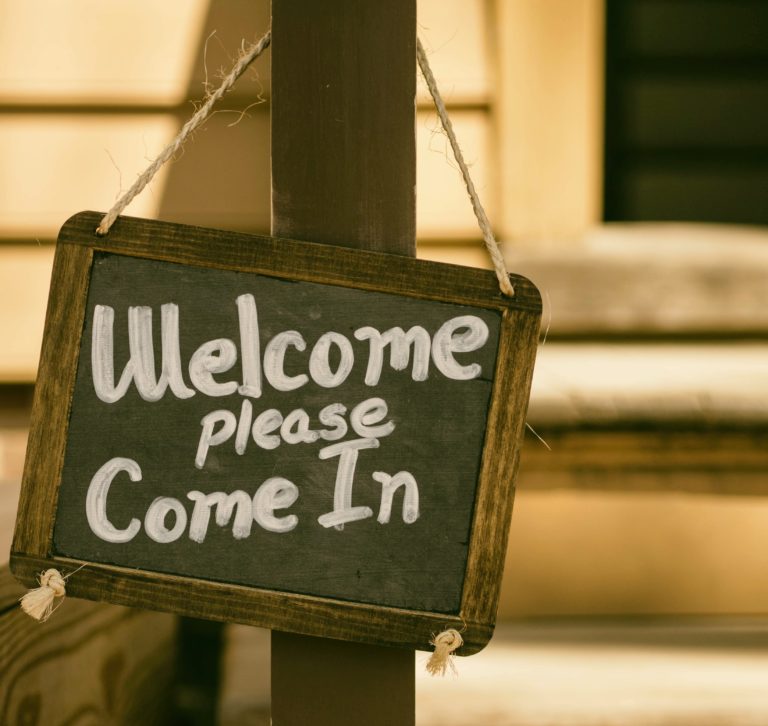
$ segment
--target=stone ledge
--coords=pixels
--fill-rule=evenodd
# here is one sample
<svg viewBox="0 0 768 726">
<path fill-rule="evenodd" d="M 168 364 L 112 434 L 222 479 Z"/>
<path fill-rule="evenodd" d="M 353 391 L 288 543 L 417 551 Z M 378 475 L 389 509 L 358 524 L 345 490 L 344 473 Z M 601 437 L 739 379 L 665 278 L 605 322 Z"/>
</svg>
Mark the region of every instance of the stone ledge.
<svg viewBox="0 0 768 726">
<path fill-rule="evenodd" d="M 607 224 L 592 230 L 584 239 L 567 246 L 549 247 L 539 244 L 535 250 L 525 245 L 506 244 L 506 256 L 509 269 L 532 279 L 540 288 L 545 301 L 545 321 L 550 319 L 550 335 L 689 335 L 714 336 L 753 335 L 768 332 L 768 229 L 720 225 L 643 223 L 639 224 Z"/>
<path fill-rule="evenodd" d="M 566 343 L 548 342 L 540 347 L 535 368 L 528 421 L 534 426 L 598 424 L 602 425 L 682 423 L 696 423 L 709 426 L 768 424 L 768 343 L 677 344 L 671 343 Z"/>
</svg>

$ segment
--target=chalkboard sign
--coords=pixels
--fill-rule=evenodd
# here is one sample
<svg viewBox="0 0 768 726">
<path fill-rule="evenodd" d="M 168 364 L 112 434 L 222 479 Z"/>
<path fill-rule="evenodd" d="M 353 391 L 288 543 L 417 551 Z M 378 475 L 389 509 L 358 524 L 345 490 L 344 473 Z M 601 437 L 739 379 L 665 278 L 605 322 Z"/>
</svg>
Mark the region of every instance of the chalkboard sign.
<svg viewBox="0 0 768 726">
<path fill-rule="evenodd" d="M 512 502 L 513 480 L 525 415 L 540 314 L 539 294 L 527 280 L 515 278 L 516 297 L 503 298 L 491 273 L 370 252 L 122 218 L 105 239 L 94 236 L 99 214 L 85 213 L 73 217 L 61 231 L 56 255 L 24 481 L 11 562 L 15 574 L 31 585 L 38 570 L 51 565 L 68 571 L 87 563 L 69 582 L 67 594 L 323 636 L 426 649 L 433 633 L 452 626 L 464 630 L 464 655 L 478 650 L 491 638 Z"/>
</svg>

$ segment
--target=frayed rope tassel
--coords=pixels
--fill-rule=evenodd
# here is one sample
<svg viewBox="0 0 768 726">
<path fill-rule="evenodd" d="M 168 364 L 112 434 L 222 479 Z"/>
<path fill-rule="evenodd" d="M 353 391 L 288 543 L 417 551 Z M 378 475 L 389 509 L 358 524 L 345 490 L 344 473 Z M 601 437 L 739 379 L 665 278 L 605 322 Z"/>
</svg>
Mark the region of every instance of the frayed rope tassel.
<svg viewBox="0 0 768 726">
<path fill-rule="evenodd" d="M 20 600 L 22 610 L 36 620 L 40 622 L 45 622 L 58 606 L 54 607 L 54 603 L 57 598 L 64 598 L 66 593 L 65 579 L 57 569 L 49 569 L 40 575 L 39 579 L 40 587 L 30 590 Z"/>
<path fill-rule="evenodd" d="M 439 675 L 444 676 L 449 667 L 452 672 L 456 673 L 456 668 L 453 662 L 453 652 L 463 645 L 463 639 L 459 631 L 452 629 L 448 629 L 436 635 L 430 643 L 436 648 L 426 665 L 427 671 L 432 675 Z"/>
</svg>

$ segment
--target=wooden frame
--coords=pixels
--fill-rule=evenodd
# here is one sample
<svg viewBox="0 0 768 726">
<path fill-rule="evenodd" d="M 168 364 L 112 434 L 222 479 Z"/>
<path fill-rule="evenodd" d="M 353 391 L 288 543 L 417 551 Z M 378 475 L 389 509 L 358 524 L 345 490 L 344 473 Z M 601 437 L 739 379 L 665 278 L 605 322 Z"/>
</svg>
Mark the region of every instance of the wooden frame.
<svg viewBox="0 0 768 726">
<path fill-rule="evenodd" d="M 99 238 L 94 232 L 101 215 L 87 211 L 71 218 L 61 230 L 55 261 L 20 504 L 11 557 L 11 571 L 28 586 L 34 586 L 40 570 L 53 566 L 68 572 L 87 564 L 67 585 L 68 595 L 216 620 L 242 623 L 299 633 L 385 645 L 428 649 L 431 635 L 451 626 L 462 631 L 465 644 L 458 654 L 467 655 L 478 651 L 490 640 L 495 621 L 514 487 L 541 314 L 540 294 L 528 280 L 514 276 L 515 298 L 502 297 L 493 273 L 395 256 L 302 242 L 201 229 L 121 217 L 107 237 Z M 456 615 L 407 610 L 255 588 L 52 556 L 52 537 L 92 261 L 96 251 L 224 270 L 231 269 L 277 277 L 388 293 L 426 300 L 464 304 L 501 312 L 501 326 L 495 375 L 480 470 L 460 612 Z M 187 241 L 194 232 L 194 246 Z"/>
</svg>

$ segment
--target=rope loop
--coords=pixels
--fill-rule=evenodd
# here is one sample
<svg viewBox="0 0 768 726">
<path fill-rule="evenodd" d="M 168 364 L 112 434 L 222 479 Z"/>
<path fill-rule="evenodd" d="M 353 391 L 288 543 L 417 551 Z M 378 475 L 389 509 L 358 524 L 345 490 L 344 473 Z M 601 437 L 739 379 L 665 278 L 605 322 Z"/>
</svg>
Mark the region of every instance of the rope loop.
<svg viewBox="0 0 768 726">
<path fill-rule="evenodd" d="M 421 41 L 417 38 L 416 42 L 418 63 L 434 103 L 443 128 L 449 140 L 456 161 L 458 165 L 487 249 L 492 261 L 502 294 L 512 297 L 515 293 L 501 251 L 493 233 L 491 225 L 472 180 L 454 131 L 453 126 L 438 88 Z"/>
<path fill-rule="evenodd" d="M 214 92 L 208 96 L 203 104 L 184 125 L 179 133 L 163 150 L 160 154 L 136 180 L 132 186 L 122 195 L 102 219 L 96 230 L 97 236 L 106 236 L 117 218 L 134 198 L 144 189 L 158 171 L 182 146 L 187 139 L 211 114 L 214 106 L 232 87 L 237 80 L 247 69 L 253 61 L 261 55 L 271 42 L 271 30 L 268 30 L 256 43 L 243 50 L 233 68 Z"/>
<path fill-rule="evenodd" d="M 258 42 L 244 49 L 231 71 L 216 90 L 206 98 L 205 102 L 184 125 L 177 136 L 172 140 L 103 217 L 96 230 L 97 236 L 106 236 L 117 218 L 137 195 L 143 190 L 162 166 L 176 154 L 190 136 L 211 114 L 214 106 L 229 90 L 250 65 L 271 44 L 271 30 L 267 30 Z M 422 44 L 417 37 L 416 44 L 417 60 L 430 92 L 442 125 L 448 137 L 454 156 L 459 167 L 487 250 L 491 258 L 501 292 L 511 298 L 515 293 L 505 263 L 486 213 L 478 195 L 454 132 L 453 126 L 438 88 Z"/>
</svg>

